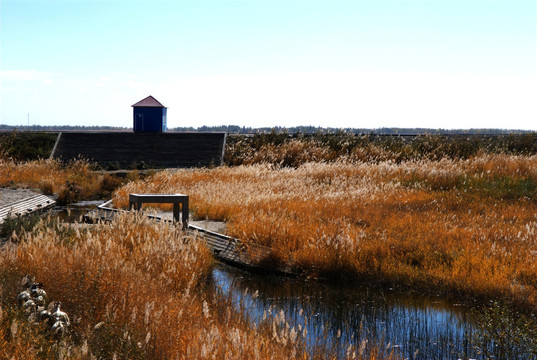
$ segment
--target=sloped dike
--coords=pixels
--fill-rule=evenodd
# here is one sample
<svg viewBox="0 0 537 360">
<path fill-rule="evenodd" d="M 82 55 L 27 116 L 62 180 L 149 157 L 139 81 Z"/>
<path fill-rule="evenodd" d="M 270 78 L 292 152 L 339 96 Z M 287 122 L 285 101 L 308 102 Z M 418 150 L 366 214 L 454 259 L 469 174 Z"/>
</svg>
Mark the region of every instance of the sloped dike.
<svg viewBox="0 0 537 360">
<path fill-rule="evenodd" d="M 117 132 L 63 132 L 58 135 L 59 139 L 51 157 L 65 161 L 67 161 L 81 157 L 98 164 L 104 168 L 112 168 L 125 169 L 143 164 L 149 168 L 182 168 L 216 166 L 222 165 L 223 155 L 226 138 L 226 133 L 139 133 Z"/>
</svg>

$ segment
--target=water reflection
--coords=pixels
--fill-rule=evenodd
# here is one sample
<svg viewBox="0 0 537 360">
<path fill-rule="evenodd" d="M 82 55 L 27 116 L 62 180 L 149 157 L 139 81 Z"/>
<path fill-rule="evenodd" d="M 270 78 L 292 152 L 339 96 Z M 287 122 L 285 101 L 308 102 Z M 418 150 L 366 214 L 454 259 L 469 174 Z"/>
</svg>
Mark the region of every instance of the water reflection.
<svg viewBox="0 0 537 360">
<path fill-rule="evenodd" d="M 358 349 L 365 344 L 365 354 L 371 345 L 379 345 L 388 353 L 392 351 L 409 359 L 456 359 L 483 358 L 468 344 L 474 329 L 469 320 L 467 305 L 454 304 L 441 299 L 421 296 L 411 296 L 393 292 L 355 287 L 333 286 L 313 281 L 251 274 L 240 270 L 225 266 L 218 266 L 213 272 L 213 284 L 224 293 L 231 296 L 235 304 L 242 302 L 252 321 L 259 323 L 264 316 L 275 316 L 282 311 L 290 325 L 307 329 L 307 346 L 323 345 L 343 358 L 350 343 Z M 259 293 L 257 297 L 251 295 L 255 292 Z"/>
<path fill-rule="evenodd" d="M 90 201 L 82 201 L 70 204 L 66 206 L 57 206 L 50 211 L 50 213 L 61 221 L 70 223 L 77 222 L 82 222 L 84 215 L 90 211 L 96 209 L 100 205 L 104 203 L 104 200 L 92 200 Z"/>
</svg>

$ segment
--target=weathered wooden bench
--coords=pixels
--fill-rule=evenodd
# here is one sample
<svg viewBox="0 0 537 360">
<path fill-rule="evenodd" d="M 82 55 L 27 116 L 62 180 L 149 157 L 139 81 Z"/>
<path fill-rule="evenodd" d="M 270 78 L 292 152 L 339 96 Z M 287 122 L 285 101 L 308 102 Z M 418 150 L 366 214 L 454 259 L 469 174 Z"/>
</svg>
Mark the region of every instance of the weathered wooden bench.
<svg viewBox="0 0 537 360">
<path fill-rule="evenodd" d="M 173 217 L 176 222 L 182 221 L 183 228 L 188 229 L 189 209 L 189 199 L 188 195 L 178 194 L 129 194 L 129 210 L 133 208 L 136 210 L 141 210 L 143 203 L 173 203 Z M 180 206 L 182 214 L 180 218 Z"/>
</svg>

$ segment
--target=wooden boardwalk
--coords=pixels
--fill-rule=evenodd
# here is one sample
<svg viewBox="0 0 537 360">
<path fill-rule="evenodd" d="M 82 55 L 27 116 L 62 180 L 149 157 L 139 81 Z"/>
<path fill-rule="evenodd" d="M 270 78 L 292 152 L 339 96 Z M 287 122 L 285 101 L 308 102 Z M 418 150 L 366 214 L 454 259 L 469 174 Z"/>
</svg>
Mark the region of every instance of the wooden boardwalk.
<svg viewBox="0 0 537 360">
<path fill-rule="evenodd" d="M 0 224 L 2 224 L 8 216 L 16 217 L 21 216 L 27 215 L 33 212 L 40 211 L 46 209 L 55 205 L 55 201 L 47 196 L 43 195 L 37 195 L 26 198 L 22 200 L 7 204 L 0 207 Z"/>
<path fill-rule="evenodd" d="M 260 271 L 272 271 L 291 275 L 295 275 L 290 271 L 279 267 L 271 261 L 272 257 L 272 251 L 270 248 L 254 244 L 245 244 L 238 239 L 194 225 L 188 224 L 187 232 L 196 238 L 204 241 L 213 254 L 218 260 L 238 266 Z M 54 206 L 56 202 L 47 196 L 43 195 L 37 195 L 4 205 L 0 207 L 0 225 L 9 216 L 15 217 L 28 215 L 33 212 L 40 211 Z M 84 219 L 89 222 L 106 221 L 112 220 L 115 215 L 126 210 L 120 210 L 110 207 L 111 199 L 85 215 Z M 157 221 L 171 222 L 174 220 L 166 219 L 162 216 L 152 215 L 147 215 L 148 217 Z"/>
<path fill-rule="evenodd" d="M 223 261 L 237 265 L 260 270 L 268 270 L 266 265 L 266 260 L 270 259 L 272 251 L 270 248 L 253 244 L 246 245 L 238 239 L 230 237 L 226 235 L 211 231 L 193 225 L 189 225 L 188 229 L 190 233 L 198 237 L 205 242 L 216 258 Z"/>
<path fill-rule="evenodd" d="M 291 275 L 295 275 L 293 272 L 276 264 L 272 260 L 272 249 L 264 246 L 253 244 L 246 245 L 238 239 L 193 225 L 189 224 L 187 230 L 192 235 L 205 242 L 208 247 L 212 252 L 216 259 L 234 265 L 247 268 L 252 270 L 277 272 L 282 274 Z M 125 210 L 120 210 L 109 207 L 111 201 L 103 204 L 85 216 L 86 221 L 111 221 L 115 214 Z M 166 219 L 160 216 L 152 215 L 147 216 L 158 221 L 172 222 L 172 220 Z"/>
</svg>

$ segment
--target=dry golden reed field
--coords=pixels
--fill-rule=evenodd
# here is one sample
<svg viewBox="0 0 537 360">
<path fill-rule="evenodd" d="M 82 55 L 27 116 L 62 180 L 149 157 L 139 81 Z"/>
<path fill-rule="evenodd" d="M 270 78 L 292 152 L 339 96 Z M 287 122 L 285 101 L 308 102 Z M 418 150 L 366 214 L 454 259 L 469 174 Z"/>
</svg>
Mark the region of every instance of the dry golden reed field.
<svg viewBox="0 0 537 360">
<path fill-rule="evenodd" d="M 150 221 L 143 217 L 130 214 L 118 217 L 110 224 L 100 224 L 94 227 L 70 226 L 55 222 L 43 222 L 31 233 L 27 233 L 14 244 L 4 244 L 0 261 L 0 273 L 2 277 L 2 299 L 0 337 L 0 358 L 12 359 L 257 359 L 280 359 L 309 358 L 303 351 L 302 335 L 299 329 L 290 328 L 283 317 L 251 329 L 247 320 L 236 312 L 226 298 L 206 290 L 205 284 L 212 265 L 212 255 L 201 243 L 178 228 Z M 25 274 L 31 274 L 46 285 L 48 299 L 61 300 L 63 309 L 70 314 L 72 323 L 71 338 L 59 341 L 51 336 L 44 325 L 33 325 L 20 316 L 20 311 L 10 306 L 18 294 L 21 277 Z"/>
<path fill-rule="evenodd" d="M 128 193 L 184 193 L 189 195 L 195 218 L 227 221 L 229 234 L 240 239 L 246 245 L 254 243 L 270 246 L 273 250 L 271 261 L 308 276 L 395 284 L 452 295 L 508 298 L 532 308 L 537 306 L 537 207 L 536 200 L 537 156 L 480 155 L 467 160 L 421 160 L 394 162 L 390 160 L 373 162 L 347 161 L 305 163 L 295 168 L 261 165 L 170 171 L 160 172 L 147 181 L 131 182 L 117 191 L 114 198 L 116 205 L 127 206 Z"/>
<path fill-rule="evenodd" d="M 57 193 L 61 191 L 61 187 L 65 185 L 66 180 L 70 179 L 74 180 L 76 179 L 80 180 L 88 178 L 90 173 L 88 164 L 83 162 L 77 162 L 73 163 L 68 167 L 63 166 L 61 163 L 55 160 L 40 160 L 24 162 L 17 162 L 10 159 L 4 159 L 0 158 L 0 186 L 5 187 L 11 186 L 16 187 L 27 187 L 36 189 L 40 189 L 44 192 L 53 193 Z"/>
<path fill-rule="evenodd" d="M 80 200 L 109 196 L 112 190 L 126 181 L 138 178 L 137 172 L 129 172 L 126 179 L 118 179 L 110 175 L 97 173 L 92 171 L 90 163 L 82 160 L 74 161 L 65 164 L 57 160 L 14 161 L 10 159 L 4 159 L 0 157 L 0 187 L 29 188 L 37 190 L 47 195 L 58 194 L 58 202 L 66 204 Z"/>
<path fill-rule="evenodd" d="M 89 163 L 80 160 L 66 165 L 50 160 L 19 162 L 0 160 L 0 186 L 28 187 L 55 194 L 65 203 L 81 199 L 109 197 L 112 190 L 130 180 L 112 194 L 116 207 L 127 207 L 129 193 L 188 193 L 193 218 L 226 221 L 228 234 L 240 239 L 247 248 L 250 243 L 271 247 L 270 265 L 284 267 L 308 277 L 381 284 L 451 296 L 514 301 L 520 308 L 537 310 L 537 156 L 528 155 L 488 154 L 483 151 L 466 157 L 414 156 L 411 147 L 396 154 L 375 146 L 356 148 L 343 157 L 318 144 L 292 141 L 281 146 L 265 146 L 255 153 L 234 149 L 243 156 L 234 158 L 241 166 L 159 172 L 142 180 L 133 172 L 124 181 L 92 171 Z M 32 230 L 21 233 L 2 244 L 0 252 L 0 359 L 311 359 L 336 358 L 323 348 L 306 348 L 303 329 L 290 327 L 282 313 L 254 326 L 230 300 L 207 285 L 214 262 L 210 252 L 198 239 L 173 226 L 155 223 L 138 214 L 125 214 L 106 224 L 70 225 L 45 218 Z M 31 324 L 15 302 L 23 275 L 30 274 L 46 286 L 49 301 L 59 300 L 72 321 L 70 336 L 61 340 L 53 337 L 44 324 Z M 382 345 L 371 344 L 366 353 L 349 346 L 347 358 L 370 359 L 386 358 Z"/>
<path fill-rule="evenodd" d="M 32 231 L 24 232 L 3 243 L 0 249 L 0 358 L 17 360 L 52 359 L 321 359 L 333 357 L 321 346 L 305 348 L 305 329 L 291 327 L 282 312 L 254 326 L 230 300 L 206 285 L 214 263 L 211 253 L 199 240 L 176 227 L 151 221 L 138 214 L 124 214 L 110 223 L 87 226 L 80 224 L 71 225 L 44 217 Z M 89 191 L 99 180 L 82 161 L 65 166 L 49 161 L 36 161 L 17 163 L 5 161 L 0 164 L 2 185 L 39 188 L 42 181 L 50 182 L 54 192 Z M 29 321 L 26 313 L 16 305 L 17 294 L 22 290 L 21 280 L 27 273 L 46 286 L 48 301 L 61 301 L 63 310 L 72 318 L 68 337 L 61 339 L 52 335 L 47 325 Z M 367 355 L 352 346 L 347 349 L 348 358 L 367 359 L 397 359 L 372 345 Z M 87 183 L 72 191 L 65 188 L 65 181 Z"/>
</svg>

